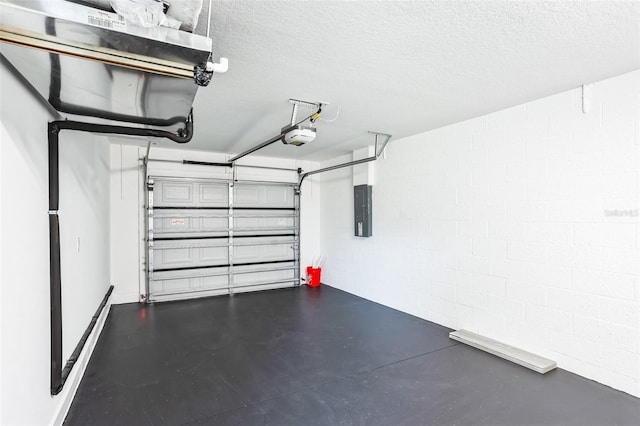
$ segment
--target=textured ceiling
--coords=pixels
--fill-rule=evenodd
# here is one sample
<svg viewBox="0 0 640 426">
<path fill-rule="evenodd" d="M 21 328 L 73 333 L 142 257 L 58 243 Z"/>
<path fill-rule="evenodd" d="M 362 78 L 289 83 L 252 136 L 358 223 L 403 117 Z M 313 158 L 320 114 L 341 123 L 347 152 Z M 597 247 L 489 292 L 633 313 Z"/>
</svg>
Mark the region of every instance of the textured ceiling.
<svg viewBox="0 0 640 426">
<path fill-rule="evenodd" d="M 289 98 L 330 102 L 323 115 L 330 120 L 340 108 L 339 118 L 332 123 L 318 122 L 318 137 L 314 142 L 298 148 L 277 143 L 261 151 L 259 155 L 317 160 L 330 158 L 373 142 L 368 130 L 391 133 L 396 139 L 498 110 L 640 68 L 640 2 L 636 1 L 459 1 L 213 1 L 210 31 L 216 57 L 227 56 L 230 62 L 229 72 L 215 76 L 210 86 L 199 90 L 195 104 L 196 133 L 188 148 L 237 153 L 274 136 L 290 120 Z"/>
</svg>

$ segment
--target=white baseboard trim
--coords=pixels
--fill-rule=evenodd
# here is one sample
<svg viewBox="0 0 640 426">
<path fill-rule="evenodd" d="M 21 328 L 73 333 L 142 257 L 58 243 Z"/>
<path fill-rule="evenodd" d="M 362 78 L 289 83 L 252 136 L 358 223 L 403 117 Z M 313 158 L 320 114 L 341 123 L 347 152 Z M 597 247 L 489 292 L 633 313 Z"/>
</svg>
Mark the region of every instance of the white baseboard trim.
<svg viewBox="0 0 640 426">
<path fill-rule="evenodd" d="M 109 298 L 83 348 L 77 361 L 67 379 L 63 390 L 59 395 L 51 397 L 60 400 L 57 411 L 53 417 L 51 424 L 53 426 L 61 426 L 65 419 L 69 410 L 87 366 L 110 311 L 112 303 L 113 293 Z"/>
<path fill-rule="evenodd" d="M 116 305 L 118 304 L 135 303 L 139 302 L 139 295 L 137 292 L 133 292 L 121 293 L 117 292 L 116 287 L 111 297 L 111 304 Z"/>
</svg>

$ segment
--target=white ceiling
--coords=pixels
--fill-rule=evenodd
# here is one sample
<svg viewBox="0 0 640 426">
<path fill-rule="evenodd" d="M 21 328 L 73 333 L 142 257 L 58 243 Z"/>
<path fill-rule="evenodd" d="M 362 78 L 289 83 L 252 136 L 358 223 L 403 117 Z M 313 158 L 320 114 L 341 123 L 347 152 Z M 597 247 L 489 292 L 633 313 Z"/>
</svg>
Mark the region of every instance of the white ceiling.
<svg viewBox="0 0 640 426">
<path fill-rule="evenodd" d="M 199 90 L 194 107 L 195 137 L 185 148 L 237 153 L 274 136 L 290 120 L 289 98 L 331 102 L 322 115 L 329 120 L 340 108 L 339 118 L 333 123 L 319 122 L 317 141 L 298 148 L 277 143 L 260 151 L 259 155 L 302 159 L 325 160 L 371 143 L 374 139 L 365 132 L 372 130 L 393 134 L 393 140 L 502 109 L 640 68 L 640 1 L 267 1 L 214 1 L 210 28 L 215 57 L 226 56 L 230 62 L 229 72 L 216 75 L 210 86 Z"/>
</svg>

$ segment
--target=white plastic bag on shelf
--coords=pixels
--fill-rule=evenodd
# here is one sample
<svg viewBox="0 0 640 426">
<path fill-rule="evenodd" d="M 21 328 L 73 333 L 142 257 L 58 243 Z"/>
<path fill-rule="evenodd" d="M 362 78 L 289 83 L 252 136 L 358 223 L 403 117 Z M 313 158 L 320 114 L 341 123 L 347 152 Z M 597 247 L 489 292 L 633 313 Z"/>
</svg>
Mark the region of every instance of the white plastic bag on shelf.
<svg viewBox="0 0 640 426">
<path fill-rule="evenodd" d="M 194 32 L 197 25 L 199 16 L 202 10 L 203 0 L 166 0 L 169 4 L 169 8 L 167 12 L 167 17 L 172 17 L 181 22 L 181 30 L 190 32 Z"/>
<path fill-rule="evenodd" d="M 175 29 L 180 29 L 182 22 L 174 18 L 175 17 L 165 15 L 163 21 L 159 25 Z"/>
<path fill-rule="evenodd" d="M 115 12 L 124 17 L 130 23 L 144 27 L 152 27 L 160 25 L 178 29 L 182 23 L 174 18 L 165 16 L 163 8 L 164 6 L 162 2 L 157 0 L 111 0 L 111 6 Z"/>
</svg>

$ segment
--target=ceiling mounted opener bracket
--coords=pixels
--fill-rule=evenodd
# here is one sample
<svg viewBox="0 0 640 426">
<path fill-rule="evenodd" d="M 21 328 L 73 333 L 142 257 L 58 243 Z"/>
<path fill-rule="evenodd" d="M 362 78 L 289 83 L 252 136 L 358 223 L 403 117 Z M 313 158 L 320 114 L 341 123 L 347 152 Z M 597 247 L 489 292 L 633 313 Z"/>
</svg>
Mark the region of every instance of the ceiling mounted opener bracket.
<svg viewBox="0 0 640 426">
<path fill-rule="evenodd" d="M 311 102 L 290 98 L 289 101 L 293 106 L 292 114 L 291 116 L 290 125 L 293 126 L 296 124 L 297 114 L 299 106 L 302 105 L 307 106 L 321 110 L 322 106 L 329 104 L 326 102 Z"/>
</svg>

